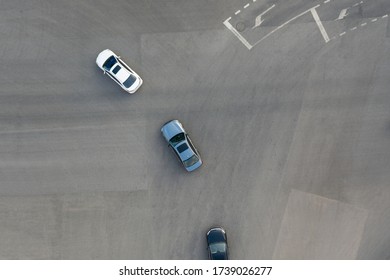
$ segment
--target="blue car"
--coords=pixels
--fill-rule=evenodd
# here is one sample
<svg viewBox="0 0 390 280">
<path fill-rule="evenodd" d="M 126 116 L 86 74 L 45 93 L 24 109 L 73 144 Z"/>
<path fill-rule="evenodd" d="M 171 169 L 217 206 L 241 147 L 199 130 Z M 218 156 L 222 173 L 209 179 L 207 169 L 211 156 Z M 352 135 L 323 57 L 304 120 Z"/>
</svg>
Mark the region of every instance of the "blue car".
<svg viewBox="0 0 390 280">
<path fill-rule="evenodd" d="M 202 165 L 202 161 L 199 153 L 194 146 L 189 136 L 184 129 L 181 123 L 177 120 L 172 120 L 162 125 L 161 132 L 164 138 L 168 143 L 169 147 L 171 147 L 174 152 L 187 171 L 193 171 L 198 168 Z"/>
</svg>

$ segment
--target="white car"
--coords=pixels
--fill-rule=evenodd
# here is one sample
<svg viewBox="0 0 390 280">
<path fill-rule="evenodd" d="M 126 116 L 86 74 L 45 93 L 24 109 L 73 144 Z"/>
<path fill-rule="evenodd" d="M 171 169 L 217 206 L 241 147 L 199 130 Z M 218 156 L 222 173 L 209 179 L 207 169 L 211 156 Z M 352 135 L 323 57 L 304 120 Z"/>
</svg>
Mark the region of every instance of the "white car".
<svg viewBox="0 0 390 280">
<path fill-rule="evenodd" d="M 103 70 L 104 74 L 108 73 L 107 74 L 127 92 L 132 94 L 137 91 L 137 89 L 141 86 L 143 82 L 139 75 L 120 59 L 120 56 L 118 56 L 108 48 L 100 53 L 97 57 L 96 62 L 99 68 Z"/>
</svg>

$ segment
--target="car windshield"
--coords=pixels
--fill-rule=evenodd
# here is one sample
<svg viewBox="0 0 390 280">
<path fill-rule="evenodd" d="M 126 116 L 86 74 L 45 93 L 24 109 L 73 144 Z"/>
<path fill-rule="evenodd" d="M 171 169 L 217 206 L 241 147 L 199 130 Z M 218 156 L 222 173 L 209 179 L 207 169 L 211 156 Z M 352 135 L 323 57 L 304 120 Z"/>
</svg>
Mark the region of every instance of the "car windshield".
<svg viewBox="0 0 390 280">
<path fill-rule="evenodd" d="M 172 146 L 176 146 L 178 143 L 182 142 L 185 138 L 184 133 L 180 133 L 176 135 L 169 140 L 169 141 Z"/>
<path fill-rule="evenodd" d="M 199 161 L 198 157 L 195 155 L 194 155 L 188 159 L 184 161 L 183 162 L 183 163 L 185 167 L 189 167 L 193 165 Z"/>
<path fill-rule="evenodd" d="M 136 80 L 136 78 L 132 75 L 128 76 L 130 77 L 122 84 L 127 88 L 128 88 L 132 86 Z"/>
<path fill-rule="evenodd" d="M 107 71 L 109 71 L 117 62 L 116 58 L 113 56 L 112 56 L 108 58 L 103 65 L 103 68 Z"/>
<path fill-rule="evenodd" d="M 212 254 L 221 253 L 225 253 L 226 251 L 226 244 L 221 242 L 219 243 L 215 243 L 210 245 L 210 250 Z"/>
</svg>

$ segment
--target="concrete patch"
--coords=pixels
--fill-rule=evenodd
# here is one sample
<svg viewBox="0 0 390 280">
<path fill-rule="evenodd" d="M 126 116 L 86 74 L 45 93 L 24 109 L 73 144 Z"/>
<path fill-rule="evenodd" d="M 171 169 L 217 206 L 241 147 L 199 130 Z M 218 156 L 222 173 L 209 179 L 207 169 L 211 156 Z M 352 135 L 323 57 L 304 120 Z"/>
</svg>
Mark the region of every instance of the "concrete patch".
<svg viewBox="0 0 390 280">
<path fill-rule="evenodd" d="M 351 205 L 300 191 L 292 190 L 290 194 L 283 219 L 282 224 L 274 254 L 274 259 L 355 259 L 357 254 L 365 224 L 367 217 L 367 210 L 358 208 Z"/>
</svg>

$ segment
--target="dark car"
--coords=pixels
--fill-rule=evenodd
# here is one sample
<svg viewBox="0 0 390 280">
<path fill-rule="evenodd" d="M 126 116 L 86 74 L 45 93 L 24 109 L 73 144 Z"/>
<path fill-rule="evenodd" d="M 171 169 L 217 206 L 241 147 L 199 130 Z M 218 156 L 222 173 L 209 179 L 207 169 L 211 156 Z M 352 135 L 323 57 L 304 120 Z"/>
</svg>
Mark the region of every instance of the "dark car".
<svg viewBox="0 0 390 280">
<path fill-rule="evenodd" d="M 224 229 L 220 227 L 214 227 L 209 230 L 206 235 L 209 258 L 209 259 L 214 260 L 228 260 L 228 248 L 227 237 L 226 233 Z"/>
</svg>

